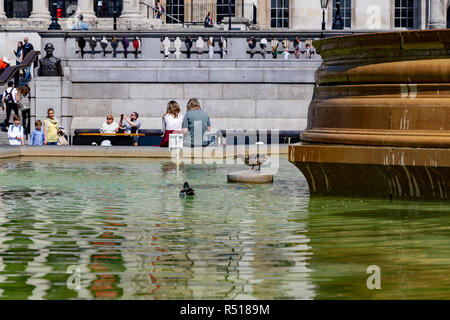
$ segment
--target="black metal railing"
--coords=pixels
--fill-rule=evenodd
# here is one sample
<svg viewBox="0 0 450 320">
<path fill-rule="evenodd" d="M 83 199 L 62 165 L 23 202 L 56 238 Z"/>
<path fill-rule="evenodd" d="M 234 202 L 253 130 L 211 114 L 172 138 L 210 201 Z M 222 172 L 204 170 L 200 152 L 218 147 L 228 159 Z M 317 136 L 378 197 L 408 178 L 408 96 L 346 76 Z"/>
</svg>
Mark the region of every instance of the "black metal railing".
<svg viewBox="0 0 450 320">
<path fill-rule="evenodd" d="M 169 18 L 173 21 L 174 21 L 183 25 L 184 28 L 184 21 L 182 21 L 178 19 L 173 16 L 166 13 L 148 4 L 143 2 L 139 2 L 139 4 L 145 5 L 147 8 L 147 18 L 149 18 L 149 10 L 152 10 L 154 14 L 155 13 L 160 13 L 158 14 L 163 15 Z"/>
<path fill-rule="evenodd" d="M 15 66 L 11 66 L 5 69 L 0 75 L 0 85 L 4 85 L 5 84 L 12 79 L 14 79 L 15 85 L 16 88 L 19 84 L 19 80 L 20 70 L 24 70 L 31 66 L 33 63 L 37 64 L 37 60 L 40 54 L 40 51 L 30 51 L 26 56 L 21 64 Z"/>
</svg>

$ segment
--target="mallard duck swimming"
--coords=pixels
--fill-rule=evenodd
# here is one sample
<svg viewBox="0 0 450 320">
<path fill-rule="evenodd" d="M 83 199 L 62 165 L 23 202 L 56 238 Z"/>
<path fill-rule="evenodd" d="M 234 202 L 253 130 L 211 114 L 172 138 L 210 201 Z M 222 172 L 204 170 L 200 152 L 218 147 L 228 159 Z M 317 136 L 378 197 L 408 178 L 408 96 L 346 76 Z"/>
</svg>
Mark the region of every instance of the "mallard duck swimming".
<svg viewBox="0 0 450 320">
<path fill-rule="evenodd" d="M 180 197 L 184 197 L 186 196 L 191 197 L 195 196 L 195 194 L 194 189 L 193 189 L 189 186 L 188 182 L 185 182 L 183 186 L 183 188 L 180 192 Z"/>
<path fill-rule="evenodd" d="M 260 166 L 269 158 L 264 154 L 261 154 L 261 156 L 258 152 L 258 154 L 247 154 L 245 155 L 239 154 L 235 157 L 241 159 L 247 166 L 251 166 L 253 171 L 255 166 L 258 166 L 257 170 L 260 170 Z"/>
</svg>

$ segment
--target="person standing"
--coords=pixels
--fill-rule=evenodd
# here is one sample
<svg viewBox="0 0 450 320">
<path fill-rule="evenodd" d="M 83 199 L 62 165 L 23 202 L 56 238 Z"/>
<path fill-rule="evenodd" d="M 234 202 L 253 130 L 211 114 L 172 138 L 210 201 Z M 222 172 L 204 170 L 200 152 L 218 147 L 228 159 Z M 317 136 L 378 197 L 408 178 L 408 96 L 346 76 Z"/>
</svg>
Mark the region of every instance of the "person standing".
<svg viewBox="0 0 450 320">
<path fill-rule="evenodd" d="M 204 24 L 205 28 L 213 28 L 214 24 L 212 16 L 211 17 L 211 12 L 208 12 L 207 16 L 205 17 Z"/>
<path fill-rule="evenodd" d="M 113 38 L 110 43 L 111 43 L 111 46 L 113 50 L 113 57 L 116 58 L 117 54 L 117 50 L 118 44 L 117 37 L 115 36 L 113 36 Z"/>
<path fill-rule="evenodd" d="M 134 37 L 133 44 L 133 46 L 135 50 L 135 58 L 139 57 L 138 56 L 138 52 L 140 47 L 140 41 L 138 37 Z"/>
<path fill-rule="evenodd" d="M 29 145 L 38 146 L 44 145 L 45 135 L 42 129 L 42 124 L 41 120 L 36 120 L 35 123 L 35 128 L 32 134 L 31 135 L 29 142 Z"/>
<path fill-rule="evenodd" d="M 158 10 L 157 15 L 157 19 L 160 19 L 163 14 L 165 11 L 159 0 L 157 0 L 156 5 L 156 9 Z"/>
<path fill-rule="evenodd" d="M 32 44 L 28 42 L 28 37 L 24 37 L 23 55 L 23 59 L 25 59 L 28 54 L 29 53 L 34 50 L 34 48 Z M 31 64 L 27 67 L 25 78 L 29 80 L 31 80 Z"/>
<path fill-rule="evenodd" d="M 294 41 L 294 50 L 295 58 L 298 59 L 299 59 L 300 55 L 301 41 L 299 37 L 297 35 Z"/>
<path fill-rule="evenodd" d="M 18 97 L 16 88 L 14 88 L 14 82 L 9 80 L 8 84 L 8 88 L 4 90 L 2 100 L 2 111 L 4 111 L 6 105 L 6 117 L 4 122 L 6 127 L 8 127 L 10 123 L 9 120 L 11 115 L 11 111 L 14 111 L 15 115 L 19 116 L 17 101 L 18 103 Z"/>
<path fill-rule="evenodd" d="M 58 139 L 58 135 L 61 131 L 59 128 L 58 124 L 58 120 L 55 118 L 54 113 L 54 109 L 50 108 L 47 113 L 48 115 L 47 119 L 44 122 L 44 145 L 57 145 Z"/>
<path fill-rule="evenodd" d="M 124 57 L 127 58 L 128 53 L 129 41 L 129 40 L 125 35 L 122 40 L 123 50 Z"/>
<path fill-rule="evenodd" d="M 22 124 L 25 131 L 24 134 L 26 135 L 30 133 L 30 99 L 31 101 L 30 92 L 30 87 L 27 85 L 20 87 L 17 90 L 17 103 L 19 108 L 22 115 Z"/>
<path fill-rule="evenodd" d="M 19 40 L 18 45 L 16 50 L 14 50 L 15 57 L 16 55 L 16 65 L 18 65 L 22 63 L 23 59 L 23 42 Z"/>
<path fill-rule="evenodd" d="M 13 124 L 9 126 L 8 131 L 8 136 L 10 145 L 24 145 L 24 137 L 23 133 L 24 131 L 21 125 L 20 124 L 20 117 L 16 114 L 13 118 Z"/>
<path fill-rule="evenodd" d="M 168 147 L 169 139 L 169 135 L 173 133 L 182 133 L 182 127 L 184 116 L 180 113 L 181 110 L 177 102 L 172 100 L 167 105 L 166 113 L 162 116 L 162 122 L 163 138 L 160 144 L 160 147 Z"/>
</svg>

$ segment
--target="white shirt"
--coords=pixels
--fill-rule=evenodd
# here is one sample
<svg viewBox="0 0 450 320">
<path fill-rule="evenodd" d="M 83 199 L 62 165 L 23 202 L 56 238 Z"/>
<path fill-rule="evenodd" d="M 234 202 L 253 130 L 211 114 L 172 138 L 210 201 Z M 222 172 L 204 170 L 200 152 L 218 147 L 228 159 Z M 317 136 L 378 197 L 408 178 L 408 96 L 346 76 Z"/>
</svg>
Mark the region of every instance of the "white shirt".
<svg viewBox="0 0 450 320">
<path fill-rule="evenodd" d="M 11 124 L 8 129 L 8 136 L 10 145 L 22 145 L 22 141 L 15 138 L 19 137 L 23 138 L 23 132 L 24 130 L 22 126 L 21 125 L 17 126 L 16 126 L 13 124 Z"/>
<path fill-rule="evenodd" d="M 12 88 L 12 92 L 11 93 L 15 104 L 16 102 L 17 104 L 16 93 L 17 95 L 17 90 L 16 88 Z M 6 96 L 11 90 L 11 88 L 7 88 L 7 90 L 6 88 L 3 94 L 3 97 L 7 97 Z"/>
<path fill-rule="evenodd" d="M 111 122 L 113 123 L 109 124 L 106 122 L 104 122 L 100 130 L 101 133 L 116 133 L 116 129 L 118 128 L 118 124 L 115 122 Z"/>
<path fill-rule="evenodd" d="M 182 130 L 182 125 L 184 117 L 181 113 L 179 113 L 177 118 L 174 118 L 173 115 L 169 114 L 166 114 L 163 119 L 163 131 L 170 130 Z"/>
</svg>

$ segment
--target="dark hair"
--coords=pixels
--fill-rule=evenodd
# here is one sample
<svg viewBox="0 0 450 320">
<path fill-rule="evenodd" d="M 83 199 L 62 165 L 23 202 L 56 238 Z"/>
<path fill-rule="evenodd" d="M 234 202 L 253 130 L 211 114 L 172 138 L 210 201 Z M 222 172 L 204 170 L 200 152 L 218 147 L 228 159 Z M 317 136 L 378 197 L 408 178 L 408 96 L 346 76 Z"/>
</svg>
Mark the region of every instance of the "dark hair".
<svg viewBox="0 0 450 320">
<path fill-rule="evenodd" d="M 20 121 L 20 116 L 16 115 L 14 115 L 13 120 L 14 121 Z"/>
<path fill-rule="evenodd" d="M 14 84 L 14 82 L 10 80 L 9 82 L 8 80 L 8 87 L 12 87 Z"/>
<path fill-rule="evenodd" d="M 132 112 L 136 115 L 136 120 L 139 116 L 140 115 L 136 112 Z"/>
<path fill-rule="evenodd" d="M 42 126 L 42 121 L 40 120 L 36 120 L 35 122 L 35 126 L 39 126 L 37 125 Z"/>
</svg>

